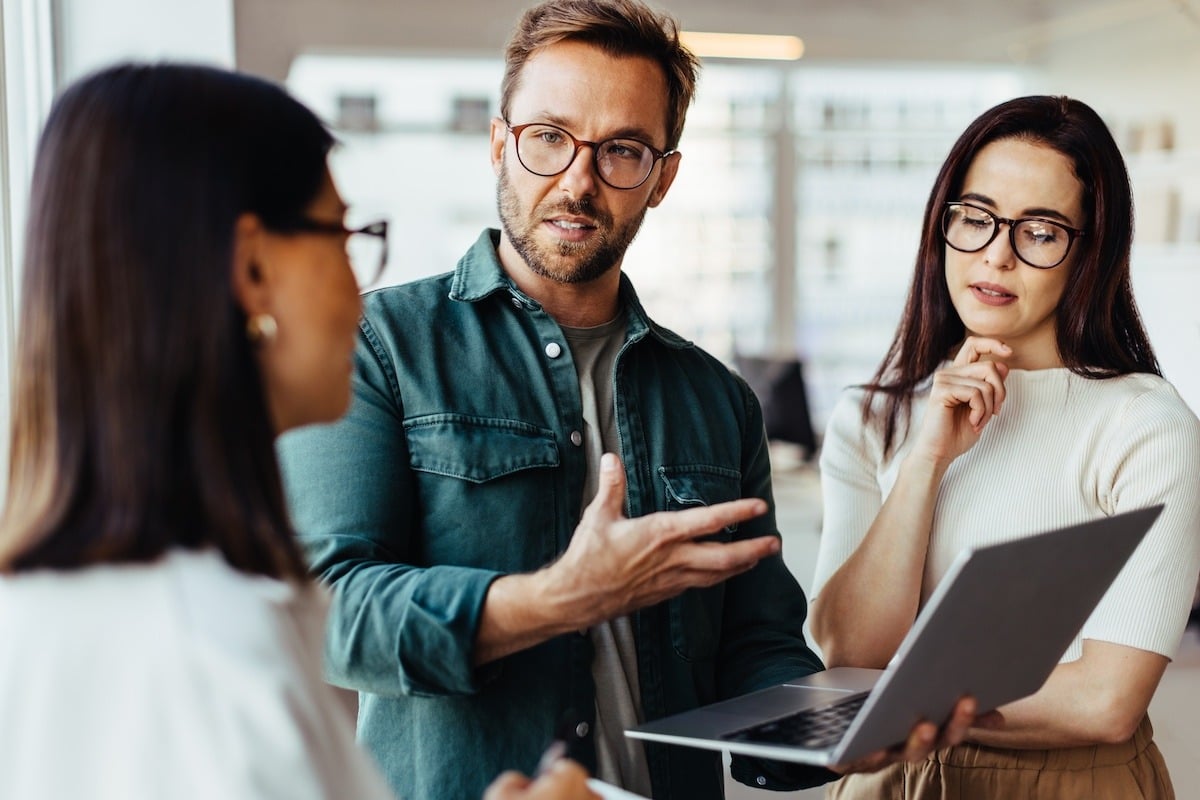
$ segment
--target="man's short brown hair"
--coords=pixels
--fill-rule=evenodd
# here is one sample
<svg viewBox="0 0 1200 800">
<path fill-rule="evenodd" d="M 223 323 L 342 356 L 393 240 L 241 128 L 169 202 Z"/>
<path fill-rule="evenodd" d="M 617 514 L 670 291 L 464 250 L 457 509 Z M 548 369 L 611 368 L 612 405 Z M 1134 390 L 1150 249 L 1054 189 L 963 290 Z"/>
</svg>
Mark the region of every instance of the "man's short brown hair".
<svg viewBox="0 0 1200 800">
<path fill-rule="evenodd" d="M 538 50 L 563 41 L 577 41 L 595 45 L 613 56 L 639 56 L 648 58 L 662 66 L 668 89 L 667 130 L 666 150 L 672 150 L 677 146 L 682 133 L 687 109 L 693 99 L 699 63 L 696 57 L 680 42 L 677 23 L 670 15 L 657 12 L 638 0 L 545 0 L 522 15 L 507 45 L 505 55 L 505 73 L 501 87 L 501 114 L 507 121 L 512 96 L 518 85 L 520 72 L 530 57 Z"/>
</svg>

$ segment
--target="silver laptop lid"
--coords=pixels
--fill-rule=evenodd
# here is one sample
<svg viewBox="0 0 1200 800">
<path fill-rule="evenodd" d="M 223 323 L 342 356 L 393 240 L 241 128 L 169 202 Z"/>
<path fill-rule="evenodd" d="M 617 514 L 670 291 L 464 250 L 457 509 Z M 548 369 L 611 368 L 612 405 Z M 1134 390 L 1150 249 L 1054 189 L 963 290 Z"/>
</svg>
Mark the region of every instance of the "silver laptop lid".
<svg viewBox="0 0 1200 800">
<path fill-rule="evenodd" d="M 1164 507 L 1157 505 L 1015 540 L 963 551 L 930 597 L 834 755 L 835 762 L 847 762 L 904 740 L 918 719 L 945 721 L 960 694 L 973 693 L 981 710 L 988 710 L 1037 692 Z"/>
</svg>

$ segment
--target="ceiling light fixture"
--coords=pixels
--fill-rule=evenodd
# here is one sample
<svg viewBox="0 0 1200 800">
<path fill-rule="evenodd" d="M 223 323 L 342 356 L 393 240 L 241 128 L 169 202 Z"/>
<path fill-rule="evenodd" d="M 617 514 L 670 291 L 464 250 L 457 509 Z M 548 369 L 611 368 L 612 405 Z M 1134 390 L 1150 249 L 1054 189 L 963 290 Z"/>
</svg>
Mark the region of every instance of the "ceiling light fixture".
<svg viewBox="0 0 1200 800">
<path fill-rule="evenodd" d="M 804 43 L 798 36 L 764 35 L 680 31 L 680 39 L 695 55 L 705 58 L 796 60 L 802 57 L 804 50 Z"/>
</svg>

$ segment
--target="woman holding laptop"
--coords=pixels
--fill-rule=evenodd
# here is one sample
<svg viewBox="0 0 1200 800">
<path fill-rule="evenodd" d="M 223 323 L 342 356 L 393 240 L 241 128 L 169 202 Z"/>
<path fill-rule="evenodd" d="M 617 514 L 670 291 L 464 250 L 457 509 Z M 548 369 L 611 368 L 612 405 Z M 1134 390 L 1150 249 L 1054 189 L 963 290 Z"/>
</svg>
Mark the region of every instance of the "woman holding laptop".
<svg viewBox="0 0 1200 800">
<path fill-rule="evenodd" d="M 909 298 L 893 342 L 870 384 L 846 392 L 832 415 L 821 458 L 825 517 L 813 591 L 812 629 L 829 666 L 884 667 L 959 550 L 1017 535 L 1028 535 L 1157 503 L 1166 508 L 1040 691 L 1001 709 L 1006 723 L 998 729 L 972 729 L 966 743 L 936 752 L 919 764 L 898 764 L 876 774 L 849 776 L 830 790 L 833 797 L 1170 798 L 1174 792 L 1145 711 L 1181 638 L 1200 565 L 1200 422 L 1162 376 L 1132 297 L 1129 267 L 1132 230 L 1131 188 L 1121 154 L 1099 115 L 1076 99 L 1036 96 L 1006 102 L 980 115 L 953 146 L 929 197 Z"/>
</svg>

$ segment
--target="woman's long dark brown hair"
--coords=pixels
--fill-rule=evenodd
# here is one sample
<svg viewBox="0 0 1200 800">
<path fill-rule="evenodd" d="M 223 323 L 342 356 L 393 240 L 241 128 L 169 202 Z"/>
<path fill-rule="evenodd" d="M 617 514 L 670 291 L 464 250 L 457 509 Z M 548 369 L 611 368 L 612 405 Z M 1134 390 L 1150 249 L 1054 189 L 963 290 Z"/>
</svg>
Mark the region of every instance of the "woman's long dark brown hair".
<svg viewBox="0 0 1200 800">
<path fill-rule="evenodd" d="M 1161 374 L 1134 301 L 1130 279 L 1130 254 L 1133 230 L 1132 192 L 1124 160 L 1106 125 L 1095 111 L 1083 102 L 1066 97 L 1032 96 L 1007 101 L 985 112 L 970 125 L 953 146 L 936 179 L 927 204 L 913 280 L 895 337 L 866 391 L 862 409 L 864 424 L 872 419 L 875 397 L 883 395 L 882 421 L 885 452 L 890 452 L 901 427 L 907 425 L 914 391 L 964 339 L 966 330 L 952 303 L 945 279 L 945 248 L 940 225 L 944 203 L 959 199 L 966 173 L 978 152 L 993 141 L 1016 138 L 1048 146 L 1070 159 L 1082 187 L 1086 235 L 1078 239 L 1070 278 L 1056 311 L 1057 346 L 1065 367 L 1089 379 L 1139 372 Z"/>
<path fill-rule="evenodd" d="M 73 85 L 55 102 L 37 149 L 27 234 L 12 422 L 8 496 L 0 531 L 0 569 L 10 571 L 154 560 L 172 547 L 215 547 L 235 568 L 252 573 L 299 578 L 307 571 L 288 522 L 261 378 L 231 282 L 235 221 L 244 211 L 258 214 L 268 228 L 296 219 L 320 191 L 332 138 L 317 118 L 278 87 L 263 80 L 210 68 L 178 65 L 123 65 L 102 71 Z"/>
</svg>

